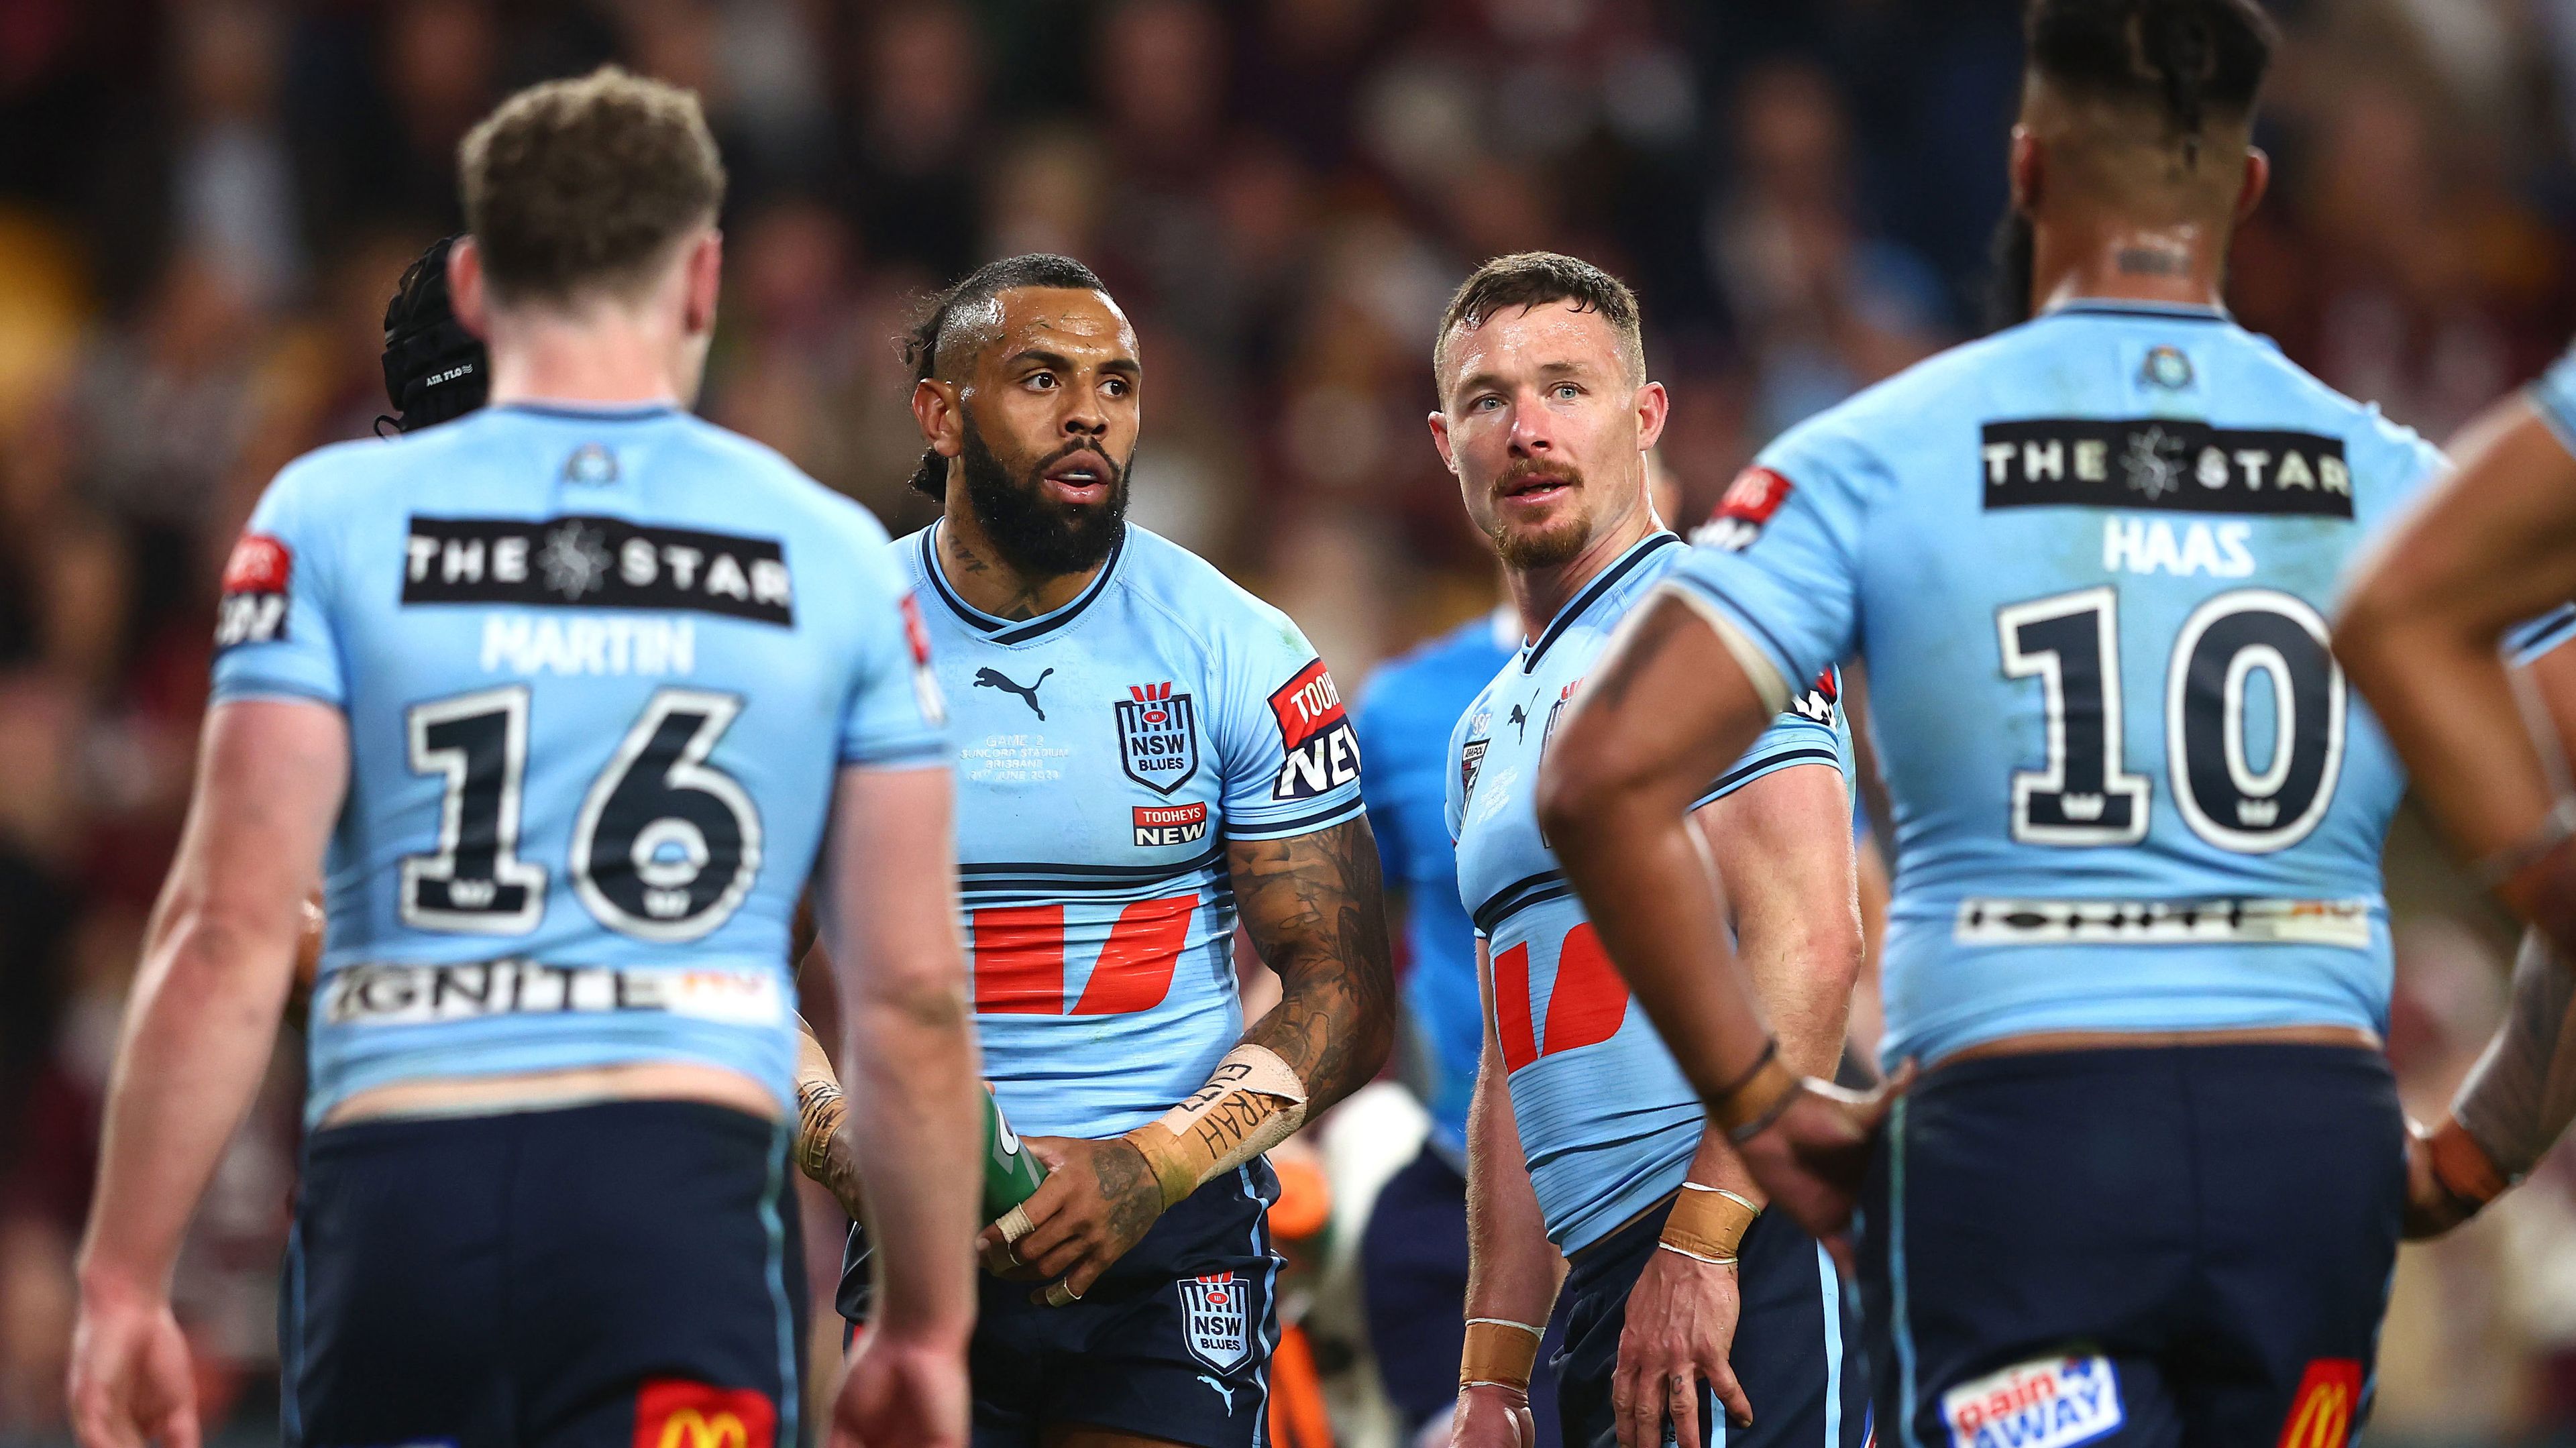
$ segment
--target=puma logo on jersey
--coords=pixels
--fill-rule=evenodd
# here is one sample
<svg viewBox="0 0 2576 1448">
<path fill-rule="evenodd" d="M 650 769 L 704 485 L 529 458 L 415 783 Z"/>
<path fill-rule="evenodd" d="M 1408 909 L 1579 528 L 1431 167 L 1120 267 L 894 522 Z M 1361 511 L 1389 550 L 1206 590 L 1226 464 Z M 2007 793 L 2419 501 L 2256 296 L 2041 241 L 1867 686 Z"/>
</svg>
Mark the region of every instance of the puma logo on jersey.
<svg viewBox="0 0 2576 1448">
<path fill-rule="evenodd" d="M 1023 687 L 991 667 L 978 669 L 970 687 L 987 687 L 1011 693 L 1022 698 L 1041 723 L 1047 717 L 1038 700 L 1038 690 L 1053 671 L 1051 667 L 1044 669 L 1035 681 Z"/>
</svg>

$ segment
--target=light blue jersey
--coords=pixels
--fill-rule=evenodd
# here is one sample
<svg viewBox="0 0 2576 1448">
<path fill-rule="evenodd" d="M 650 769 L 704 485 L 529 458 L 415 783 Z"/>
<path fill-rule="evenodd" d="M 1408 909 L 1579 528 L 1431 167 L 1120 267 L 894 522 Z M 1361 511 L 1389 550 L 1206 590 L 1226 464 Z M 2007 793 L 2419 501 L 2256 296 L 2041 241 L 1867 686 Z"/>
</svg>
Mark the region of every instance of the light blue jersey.
<svg viewBox="0 0 2576 1448">
<path fill-rule="evenodd" d="M 1533 795 L 1542 755 L 1564 709 L 1621 620 L 1688 552 L 1676 536 L 1659 530 L 1604 568 L 1488 685 L 1453 730 L 1446 784 L 1448 821 L 1457 842 L 1459 893 L 1489 951 L 1494 1030 L 1525 1155 L 1548 1235 L 1564 1253 L 1578 1252 L 1663 1196 L 1679 1190 L 1706 1123 L 1701 1103 L 1643 1012 L 1630 1010 L 1630 997 L 1538 826 Z M 1829 672 L 1697 802 L 1704 805 L 1776 770 L 1802 764 L 1827 764 L 1849 778 L 1848 741 Z"/>
<path fill-rule="evenodd" d="M 284 469 L 259 505 L 224 574 L 213 698 L 321 701 L 347 716 L 352 772 L 326 865 L 327 942 L 311 1017 L 310 1120 L 356 1092 L 397 1082 L 652 1061 L 705 1063 L 749 1074 L 792 1110 L 793 990 L 786 959 L 791 921 L 814 863 L 839 766 L 936 766 L 946 751 L 922 634 L 878 523 L 768 450 L 667 407 L 608 410 L 499 405 L 424 434 L 324 448 Z"/>
<path fill-rule="evenodd" d="M 1133 524 L 1089 587 L 1065 606 L 1032 620 L 1005 620 L 974 609 L 949 586 L 934 556 L 938 525 L 893 544 L 894 556 L 923 597 L 939 683 L 954 716 L 961 886 L 985 1072 L 1014 1127 L 1029 1134 L 1104 1138 L 1155 1119 L 1200 1087 L 1243 1029 L 1231 944 L 1237 918 L 1226 843 L 1309 834 L 1362 816 L 1358 745 L 1332 679 L 1294 623 L 1185 550 Z"/>
<path fill-rule="evenodd" d="M 1408 972 L 1404 980 L 1406 1077 L 1431 1113 L 1430 1143 L 1464 1174 L 1465 1134 L 1482 1039 L 1482 1010 L 1474 960 L 1474 929 L 1458 895 L 1455 848 L 1444 822 L 1453 725 L 1512 654 L 1520 630 L 1499 615 L 1478 617 L 1376 671 L 1360 694 L 1355 719 L 1368 766 L 1362 785 L 1388 882 L 1405 890 Z"/>
<path fill-rule="evenodd" d="M 2050 1030 L 2199 1030 L 2308 1024 L 2385 1030 L 2391 967 L 2379 852 L 2404 781 L 2390 745 L 2328 651 L 2328 620 L 2341 572 L 2364 538 L 2443 466 L 2431 445 L 2309 377 L 2264 340 L 2212 310 L 2083 302 L 1931 359 L 1783 435 L 1737 481 L 1675 580 L 1735 622 L 1791 680 L 1856 653 L 1868 661 L 1874 736 L 1895 809 L 1895 891 L 1884 957 L 1885 1060 L 1937 1058 L 1993 1038 Z"/>
</svg>

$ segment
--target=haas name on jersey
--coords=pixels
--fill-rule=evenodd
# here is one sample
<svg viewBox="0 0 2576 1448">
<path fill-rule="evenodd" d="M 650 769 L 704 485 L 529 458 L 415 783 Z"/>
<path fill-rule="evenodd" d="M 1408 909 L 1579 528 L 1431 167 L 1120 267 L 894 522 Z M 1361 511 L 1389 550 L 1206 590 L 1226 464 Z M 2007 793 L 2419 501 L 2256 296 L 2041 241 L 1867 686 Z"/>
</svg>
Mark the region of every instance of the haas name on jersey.
<svg viewBox="0 0 2576 1448">
<path fill-rule="evenodd" d="M 1321 659 L 1311 662 L 1271 695 L 1269 701 L 1281 729 L 1286 759 L 1273 788 L 1273 799 L 1285 800 L 1316 797 L 1358 778 L 1360 763 L 1356 739 L 1334 683 Z"/>
</svg>

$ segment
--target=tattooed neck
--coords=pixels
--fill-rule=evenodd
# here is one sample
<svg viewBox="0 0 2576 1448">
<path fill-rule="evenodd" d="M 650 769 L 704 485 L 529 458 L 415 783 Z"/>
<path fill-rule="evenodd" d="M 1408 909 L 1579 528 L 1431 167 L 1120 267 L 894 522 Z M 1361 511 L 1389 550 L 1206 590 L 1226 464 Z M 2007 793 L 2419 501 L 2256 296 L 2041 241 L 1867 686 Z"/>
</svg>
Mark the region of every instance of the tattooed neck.
<svg viewBox="0 0 2576 1448">
<path fill-rule="evenodd" d="M 2187 274 L 2190 269 L 2190 257 L 2187 250 L 2177 247 L 2131 245 L 2122 247 L 2114 255 L 2114 265 L 2120 273 L 2134 275 L 2178 276 Z"/>
</svg>

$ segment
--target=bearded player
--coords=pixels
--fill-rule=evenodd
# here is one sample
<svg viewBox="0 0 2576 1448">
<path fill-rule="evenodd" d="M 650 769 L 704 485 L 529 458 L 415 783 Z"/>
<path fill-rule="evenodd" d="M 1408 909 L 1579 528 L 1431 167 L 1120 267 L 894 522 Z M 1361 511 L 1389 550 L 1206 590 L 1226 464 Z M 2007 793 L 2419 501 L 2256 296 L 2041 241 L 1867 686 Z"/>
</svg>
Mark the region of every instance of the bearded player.
<svg viewBox="0 0 2576 1448">
<path fill-rule="evenodd" d="M 1264 1220 L 1277 1186 L 1261 1152 L 1375 1075 L 1391 1043 L 1393 1001 L 1377 851 L 1361 806 L 1356 743 L 1331 678 L 1293 623 L 1181 548 L 1124 520 L 1145 376 L 1130 325 L 1094 274 L 1073 259 L 1033 254 L 988 264 L 937 298 L 911 338 L 915 413 L 929 447 L 913 485 L 944 504 L 940 521 L 892 546 L 919 591 L 955 733 L 963 913 L 986 1073 L 1004 1113 L 1051 1172 L 1033 1197 L 984 1231 L 987 1277 L 970 1361 L 978 1446 L 1169 1444 L 1238 1448 L 1264 1441 L 1276 1259 Z M 1245 1028 L 1230 945 L 1238 920 L 1283 987 L 1279 1005 Z M 857 1233 L 844 1307 L 855 1311 Z"/>
<path fill-rule="evenodd" d="M 1568 1260 L 1566 1345 L 1555 1364 L 1563 1440 L 1593 1448 L 1738 1443 L 1859 1446 L 1867 1432 L 1864 1376 L 1842 1350 L 1852 1331 L 1832 1261 L 1794 1221 L 1762 1211 L 1763 1197 L 1612 970 L 1535 817 L 1531 792 L 1565 707 L 1615 629 L 1687 551 L 1650 504 L 1648 457 L 1668 410 L 1664 388 L 1646 377 L 1636 299 L 1618 279 L 1573 257 L 1531 252 L 1485 263 L 1449 302 L 1436 343 L 1433 438 L 1476 524 L 1495 543 L 1525 635 L 1519 649 L 1452 731 L 1447 820 L 1458 844 L 1458 890 L 1476 925 L 1487 1020 L 1470 1128 L 1468 1324 L 1453 1442 L 1478 1448 L 1523 1448 L 1532 1358 Z M 1727 921 L 1800 1070 L 1831 1072 L 1860 953 L 1845 749 L 1829 677 L 1704 785 L 1693 818 L 1730 905 Z"/>
<path fill-rule="evenodd" d="M 2442 466 L 2431 446 L 2304 373 L 2220 306 L 2227 241 L 2268 177 L 2250 133 L 2273 30 L 2252 0 L 2034 0 L 2009 172 L 2015 217 L 2029 230 L 2028 322 L 1933 358 L 1782 435 L 1595 676 L 1548 758 L 1539 812 L 1617 962 L 1776 1200 L 1831 1231 L 1865 1165 L 1860 1264 L 1881 1435 L 1897 1443 L 2336 1444 L 2363 1419 L 2406 1193 L 2406 1131 L 2384 1051 L 2392 972 L 2380 848 L 2404 783 L 2392 748 L 2326 648 L 2337 579 L 2372 529 L 2411 501 Z M 1728 955 L 1684 820 L 1700 780 L 1763 729 L 1792 683 L 1851 653 L 1864 657 L 1899 853 L 1885 954 L 1886 1059 L 1917 1058 L 1925 1070 L 1884 1119 L 1786 1071 Z"/>
</svg>

